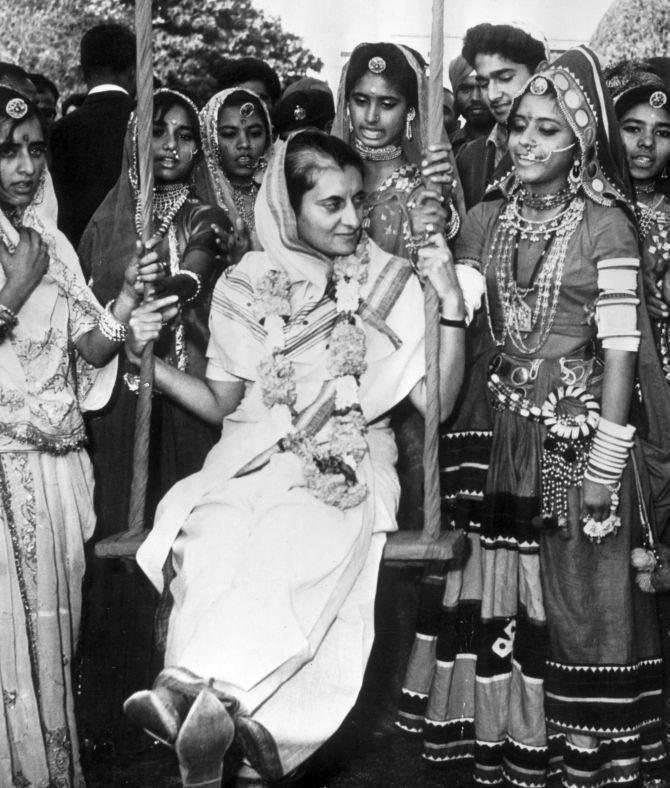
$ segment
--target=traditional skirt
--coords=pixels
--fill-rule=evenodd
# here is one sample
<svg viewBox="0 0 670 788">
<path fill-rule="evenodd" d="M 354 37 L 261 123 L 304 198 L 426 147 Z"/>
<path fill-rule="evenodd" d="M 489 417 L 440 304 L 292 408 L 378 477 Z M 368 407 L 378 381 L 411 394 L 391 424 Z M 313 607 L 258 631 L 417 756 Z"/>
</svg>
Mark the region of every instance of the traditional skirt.
<svg viewBox="0 0 670 788">
<path fill-rule="evenodd" d="M 94 526 L 92 470 L 86 452 L 78 451 L 57 457 L 36 451 L 0 452 L 0 528 L 0 688 L 2 692 L 3 712 L 0 716 L 0 785 L 69 788 L 83 788 L 84 781 L 80 767 L 71 678 L 71 661 L 79 626 L 81 606 L 81 585 L 84 572 L 84 539 L 90 536 Z"/>
<path fill-rule="evenodd" d="M 629 564 L 630 549 L 641 542 L 631 478 L 624 478 L 620 513 L 623 525 L 619 533 L 595 545 L 580 530 L 578 489 L 572 488 L 568 498 L 568 527 L 549 531 L 540 531 L 542 504 L 541 468 L 546 427 L 503 407 L 495 413 L 491 457 L 482 509 L 481 535 L 469 534 L 471 552 L 464 566 L 448 573 L 439 621 L 434 620 L 436 664 L 429 686 L 412 686 L 408 675 L 407 692 L 426 693 L 424 721 L 424 758 L 446 763 L 475 758 L 475 782 L 484 785 L 509 785 L 521 788 L 553 786 L 641 785 L 642 763 L 658 761 L 663 757 L 660 723 L 661 669 L 654 601 L 637 590 Z M 519 358 L 501 354 L 496 361 L 499 380 L 539 406 L 553 389 L 573 383 L 599 397 L 603 366 L 587 347 L 573 358 L 550 360 Z"/>
</svg>

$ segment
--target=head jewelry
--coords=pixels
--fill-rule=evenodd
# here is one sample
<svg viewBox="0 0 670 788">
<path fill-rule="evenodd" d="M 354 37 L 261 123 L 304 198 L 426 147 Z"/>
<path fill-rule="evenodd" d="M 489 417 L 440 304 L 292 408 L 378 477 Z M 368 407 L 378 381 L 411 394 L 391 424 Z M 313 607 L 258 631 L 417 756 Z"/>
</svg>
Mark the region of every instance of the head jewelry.
<svg viewBox="0 0 670 788">
<path fill-rule="evenodd" d="M 245 102 L 240 108 L 240 114 L 241 118 L 246 119 L 250 117 L 255 111 L 255 105 L 251 102 Z"/>
<path fill-rule="evenodd" d="M 6 104 L 5 111 L 8 116 L 14 120 L 18 120 L 26 116 L 28 109 L 27 103 L 22 98 L 13 98 Z"/>
<path fill-rule="evenodd" d="M 657 90 L 652 93 L 649 98 L 649 102 L 650 106 L 654 109 L 659 109 L 663 108 L 666 104 L 668 99 L 666 93 L 660 90 Z"/>
<path fill-rule="evenodd" d="M 370 72 L 376 75 L 383 73 L 386 69 L 386 62 L 382 57 L 376 56 L 371 58 L 368 64 L 368 68 Z"/>
<path fill-rule="evenodd" d="M 531 81 L 529 88 L 530 92 L 534 95 L 539 96 L 543 95 L 547 93 L 549 87 L 548 82 L 544 77 L 538 76 Z"/>
</svg>

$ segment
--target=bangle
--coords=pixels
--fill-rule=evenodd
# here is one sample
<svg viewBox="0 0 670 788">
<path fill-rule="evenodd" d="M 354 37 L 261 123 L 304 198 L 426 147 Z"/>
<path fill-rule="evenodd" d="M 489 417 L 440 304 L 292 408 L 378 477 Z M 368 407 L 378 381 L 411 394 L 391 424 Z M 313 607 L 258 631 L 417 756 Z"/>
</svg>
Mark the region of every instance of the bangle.
<svg viewBox="0 0 670 788">
<path fill-rule="evenodd" d="M 107 305 L 105 309 L 100 314 L 98 321 L 98 328 L 105 338 L 112 342 L 116 342 L 120 343 L 125 341 L 128 331 L 128 325 L 118 320 L 111 312 L 111 307 L 114 303 L 112 299 Z"/>
<path fill-rule="evenodd" d="M 184 299 L 184 303 L 189 303 L 194 301 L 200 294 L 202 288 L 202 284 L 201 277 L 196 273 L 188 269 L 181 269 L 176 273 L 185 275 L 192 279 L 195 283 L 196 288 L 194 293 L 188 298 Z"/>
<path fill-rule="evenodd" d="M 16 314 L 10 309 L 4 305 L 0 303 L 0 321 L 10 329 L 14 327 L 18 322 L 18 318 Z"/>
<path fill-rule="evenodd" d="M 449 319 L 444 317 L 440 315 L 439 322 L 441 326 L 456 328 L 465 329 L 466 327 L 466 321 L 464 318 L 460 319 Z"/>
</svg>

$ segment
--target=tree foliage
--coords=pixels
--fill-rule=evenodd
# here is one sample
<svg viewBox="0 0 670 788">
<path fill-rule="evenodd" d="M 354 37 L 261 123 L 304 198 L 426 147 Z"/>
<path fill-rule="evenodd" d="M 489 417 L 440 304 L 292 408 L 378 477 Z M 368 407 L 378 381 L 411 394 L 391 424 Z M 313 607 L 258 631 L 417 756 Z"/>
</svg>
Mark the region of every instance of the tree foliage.
<svg viewBox="0 0 670 788">
<path fill-rule="evenodd" d="M 263 59 L 276 69 L 281 78 L 288 79 L 322 67 L 322 62 L 304 47 L 299 37 L 283 30 L 280 20 L 269 16 L 252 5 L 252 0 L 153 0 L 153 37 L 155 73 L 164 85 L 177 88 L 186 88 L 202 99 L 212 94 L 216 87 L 215 74 L 227 59 L 252 55 Z M 31 72 L 44 73 L 56 82 L 65 94 L 83 88 L 79 64 L 79 41 L 87 28 L 105 21 L 115 21 L 133 25 L 133 0 L 0 0 L 0 28 L 3 32 L 0 48 L 0 59 L 18 63 Z"/>
<path fill-rule="evenodd" d="M 589 45 L 608 63 L 627 58 L 643 58 L 653 56 L 663 56 L 670 55 L 670 2 L 666 0 L 615 0 L 602 18 Z"/>
</svg>

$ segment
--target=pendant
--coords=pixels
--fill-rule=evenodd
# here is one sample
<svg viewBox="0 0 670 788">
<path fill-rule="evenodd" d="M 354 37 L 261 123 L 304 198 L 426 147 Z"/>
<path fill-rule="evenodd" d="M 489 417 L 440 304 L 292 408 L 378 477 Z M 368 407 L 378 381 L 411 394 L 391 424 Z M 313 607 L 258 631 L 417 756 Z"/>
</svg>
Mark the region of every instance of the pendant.
<svg viewBox="0 0 670 788">
<path fill-rule="evenodd" d="M 528 304 L 520 298 L 518 296 L 515 300 L 513 308 L 513 317 L 517 330 L 521 333 L 529 334 L 532 330 L 532 311 Z"/>
</svg>

